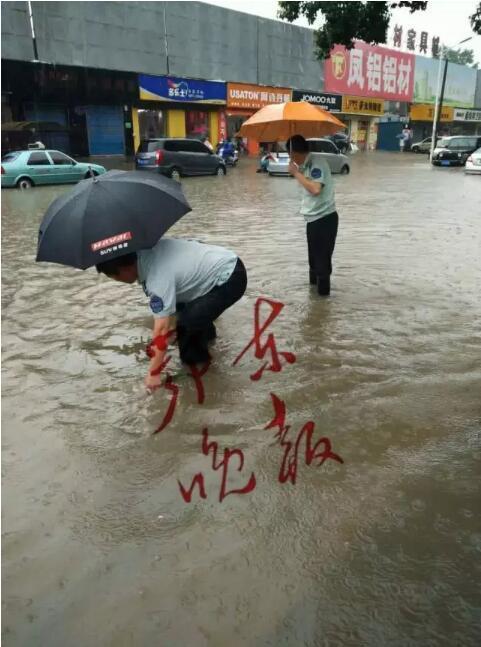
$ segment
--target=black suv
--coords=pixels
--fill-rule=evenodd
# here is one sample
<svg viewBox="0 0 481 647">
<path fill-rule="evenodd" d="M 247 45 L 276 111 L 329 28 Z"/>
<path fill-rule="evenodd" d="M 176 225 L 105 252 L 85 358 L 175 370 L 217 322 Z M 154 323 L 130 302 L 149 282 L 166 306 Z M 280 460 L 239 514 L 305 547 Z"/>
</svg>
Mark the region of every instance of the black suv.
<svg viewBox="0 0 481 647">
<path fill-rule="evenodd" d="M 201 142 L 195 139 L 183 138 L 153 138 L 142 140 L 136 154 L 135 161 L 136 169 L 143 170 L 157 171 L 170 177 L 177 178 L 190 175 L 226 175 L 226 165 L 223 159 L 211 151 Z"/>
<path fill-rule="evenodd" d="M 450 136 L 441 138 L 436 147 L 433 153 L 432 164 L 438 166 L 465 165 L 467 157 L 481 146 L 481 136 Z"/>
</svg>

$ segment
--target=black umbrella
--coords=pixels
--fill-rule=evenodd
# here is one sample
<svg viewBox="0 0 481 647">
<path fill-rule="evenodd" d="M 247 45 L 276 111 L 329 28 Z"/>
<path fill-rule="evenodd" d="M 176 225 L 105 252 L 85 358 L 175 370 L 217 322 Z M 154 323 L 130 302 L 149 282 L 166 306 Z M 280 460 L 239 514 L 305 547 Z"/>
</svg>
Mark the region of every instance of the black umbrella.
<svg viewBox="0 0 481 647">
<path fill-rule="evenodd" d="M 191 209 L 178 182 L 153 173 L 142 171 L 122 171 L 114 170 L 97 177 L 81 181 L 69 192 L 53 201 L 46 212 L 40 227 L 36 261 L 52 262 L 85 269 L 98 263 L 142 249 L 153 247 L 164 233 L 178 220 Z"/>
</svg>

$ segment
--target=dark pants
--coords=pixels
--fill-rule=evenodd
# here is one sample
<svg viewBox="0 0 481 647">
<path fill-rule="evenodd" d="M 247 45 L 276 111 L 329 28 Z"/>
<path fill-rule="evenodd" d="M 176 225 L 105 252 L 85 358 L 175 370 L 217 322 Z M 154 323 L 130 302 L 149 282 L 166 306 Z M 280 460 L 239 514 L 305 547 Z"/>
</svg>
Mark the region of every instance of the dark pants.
<svg viewBox="0 0 481 647">
<path fill-rule="evenodd" d="M 330 292 L 330 276 L 332 272 L 332 256 L 334 249 L 338 227 L 338 215 L 336 211 L 307 224 L 306 232 L 307 234 L 308 252 L 310 275 L 310 282 L 317 285 L 319 295 L 328 296 Z"/>
<path fill-rule="evenodd" d="M 208 349 L 208 342 L 216 337 L 216 330 L 213 322 L 228 308 L 240 299 L 245 292 L 247 284 L 247 274 L 242 262 L 239 258 L 231 277 L 224 284 L 215 287 L 209 292 L 191 302 L 177 305 L 177 338 L 180 358 L 182 362 L 189 365 L 206 362 L 211 358 Z"/>
</svg>

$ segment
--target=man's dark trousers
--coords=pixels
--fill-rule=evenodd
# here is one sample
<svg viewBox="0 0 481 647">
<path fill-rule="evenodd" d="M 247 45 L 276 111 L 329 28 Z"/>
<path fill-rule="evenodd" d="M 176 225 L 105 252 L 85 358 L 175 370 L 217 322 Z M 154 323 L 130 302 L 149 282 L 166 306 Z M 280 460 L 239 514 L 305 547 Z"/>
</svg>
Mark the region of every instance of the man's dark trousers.
<svg viewBox="0 0 481 647">
<path fill-rule="evenodd" d="M 330 276 L 332 272 L 332 255 L 334 250 L 338 227 L 338 216 L 337 212 L 333 212 L 307 224 L 306 232 L 307 232 L 308 253 L 311 284 L 317 284 L 318 293 L 323 296 L 328 296 L 330 292 Z"/>
<path fill-rule="evenodd" d="M 188 303 L 177 305 L 177 338 L 180 358 L 182 362 L 189 365 L 207 362 L 211 358 L 208 349 L 208 342 L 216 337 L 216 330 L 213 322 L 228 308 L 241 298 L 245 292 L 247 284 L 247 275 L 242 260 L 238 258 L 234 271 L 227 281 L 221 285 L 215 287 L 206 294 Z"/>
</svg>

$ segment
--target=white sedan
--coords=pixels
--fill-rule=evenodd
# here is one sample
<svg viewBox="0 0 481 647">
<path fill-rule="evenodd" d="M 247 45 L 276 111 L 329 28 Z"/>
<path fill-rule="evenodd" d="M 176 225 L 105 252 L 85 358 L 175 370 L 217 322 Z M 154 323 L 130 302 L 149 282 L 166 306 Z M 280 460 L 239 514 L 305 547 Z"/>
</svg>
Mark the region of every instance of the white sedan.
<svg viewBox="0 0 481 647">
<path fill-rule="evenodd" d="M 332 173 L 348 174 L 350 171 L 350 162 L 348 157 L 340 152 L 333 142 L 324 138 L 312 138 L 307 140 L 308 142 L 310 151 L 320 154 L 325 158 L 329 165 Z M 267 169 L 269 175 L 288 175 L 289 155 L 286 151 L 281 153 L 270 153 L 270 157 L 268 162 Z"/>
<path fill-rule="evenodd" d="M 466 161 L 465 169 L 465 173 L 481 174 L 481 148 L 479 148 L 470 155 L 469 156 Z"/>
</svg>

